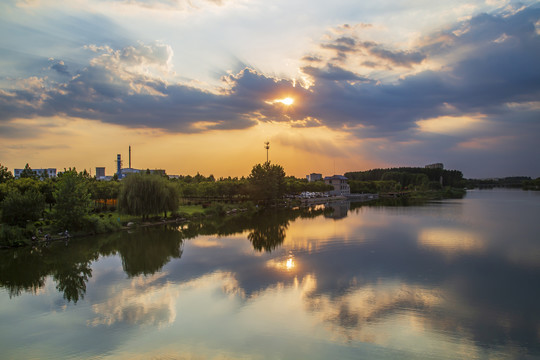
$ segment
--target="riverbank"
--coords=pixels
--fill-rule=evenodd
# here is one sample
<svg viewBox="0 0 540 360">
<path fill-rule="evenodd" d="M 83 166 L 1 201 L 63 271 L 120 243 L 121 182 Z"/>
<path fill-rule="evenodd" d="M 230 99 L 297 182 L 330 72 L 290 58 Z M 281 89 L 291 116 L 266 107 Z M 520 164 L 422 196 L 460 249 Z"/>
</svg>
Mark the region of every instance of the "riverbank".
<svg viewBox="0 0 540 360">
<path fill-rule="evenodd" d="M 254 213 L 264 208 L 251 202 L 238 204 L 215 203 L 210 205 L 182 205 L 176 212 L 167 214 L 167 217 L 154 217 L 144 222 L 138 217 L 121 215 L 115 211 L 107 214 L 94 214 L 88 218 L 88 229 L 72 232 L 69 238 L 62 236 L 63 232 L 59 232 L 53 224 L 43 225 L 42 221 L 27 225 L 27 229 L 12 227 L 2 224 L 0 232 L 3 236 L 0 248 L 10 248 L 24 246 L 46 246 L 53 242 L 64 242 L 68 243 L 70 239 L 92 236 L 99 234 L 123 231 L 139 227 L 146 227 L 174 223 L 183 224 L 195 220 L 199 220 L 211 217 L 219 217 L 230 216 L 245 212 Z M 441 200 L 447 198 L 462 198 L 467 191 L 460 189 L 448 188 L 440 191 L 411 191 L 375 194 L 351 194 L 347 196 L 337 196 L 289 199 L 272 204 L 272 207 L 284 208 L 305 207 L 343 201 L 366 202 L 388 199 L 407 199 L 415 201 Z M 46 239 L 44 234 L 56 234 Z"/>
</svg>

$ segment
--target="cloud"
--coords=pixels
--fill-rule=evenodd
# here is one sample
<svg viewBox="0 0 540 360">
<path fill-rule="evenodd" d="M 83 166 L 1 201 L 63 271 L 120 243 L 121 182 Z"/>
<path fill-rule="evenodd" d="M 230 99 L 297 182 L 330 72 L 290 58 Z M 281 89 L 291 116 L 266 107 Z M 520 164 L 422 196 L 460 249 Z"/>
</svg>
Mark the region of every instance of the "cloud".
<svg viewBox="0 0 540 360">
<path fill-rule="evenodd" d="M 369 81 L 369 79 L 337 66 L 331 64 L 327 64 L 325 68 L 321 68 L 310 66 L 306 66 L 301 69 L 305 74 L 309 75 L 317 80 L 330 81 Z"/>
<path fill-rule="evenodd" d="M 176 75 L 172 67 L 173 49 L 168 45 L 160 42 L 138 43 L 120 47 L 109 45 L 87 45 L 84 49 L 94 55 L 81 70 L 68 69 L 64 61 L 55 61 L 49 70 L 70 79 L 55 83 L 46 77 L 31 77 L 25 80 L 29 84 L 0 92 L 1 120 L 5 121 L 19 117 L 62 115 L 92 119 L 132 127 L 158 128 L 171 132 L 199 132 L 248 128 L 261 121 L 285 121 L 297 124 L 320 125 L 335 129 L 346 130 L 359 137 L 393 137 L 404 142 L 418 136 L 418 122 L 427 119 L 458 119 L 473 114 L 490 118 L 502 113 L 509 113 L 507 104 L 513 104 L 512 113 L 516 113 L 522 103 L 534 103 L 540 96 L 540 69 L 535 62 L 540 56 L 540 37 L 535 26 L 540 16 L 540 8 L 530 7 L 511 14 L 484 14 L 459 22 L 443 31 L 423 37 L 415 49 L 394 49 L 391 45 L 366 40 L 360 41 L 354 32 L 363 30 L 363 26 L 343 26 L 335 39 L 322 43 L 320 54 L 312 53 L 303 57 L 307 64 L 301 68 L 302 73 L 311 79 L 309 84 L 269 75 L 248 67 L 236 73 L 223 76 L 222 87 L 205 89 L 172 80 Z M 286 97 L 295 98 L 294 105 L 287 107 L 266 101 Z M 407 70 L 398 78 L 388 78 L 389 74 L 399 74 L 397 67 Z M 498 121 L 514 121 L 511 116 Z M 339 54 L 346 54 L 337 64 Z M 424 64 L 432 64 L 423 70 Z"/>
<path fill-rule="evenodd" d="M 51 64 L 50 69 L 55 70 L 58 74 L 62 75 L 69 76 L 71 75 L 66 64 L 65 65 L 64 61 L 56 61 L 52 66 Z"/>
<path fill-rule="evenodd" d="M 386 49 L 380 45 L 369 41 L 367 41 L 360 44 L 359 48 L 364 49 L 371 55 L 376 58 L 382 60 L 388 60 L 391 64 L 396 66 L 411 67 L 412 65 L 421 63 L 427 56 L 417 51 L 407 51 L 397 50 L 393 51 Z"/>
</svg>

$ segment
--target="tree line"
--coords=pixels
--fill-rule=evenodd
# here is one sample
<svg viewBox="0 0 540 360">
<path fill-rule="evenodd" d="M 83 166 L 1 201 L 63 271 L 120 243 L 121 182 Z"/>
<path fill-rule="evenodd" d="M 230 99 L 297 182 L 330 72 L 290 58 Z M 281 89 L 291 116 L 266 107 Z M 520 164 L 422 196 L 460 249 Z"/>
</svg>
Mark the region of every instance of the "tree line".
<svg viewBox="0 0 540 360">
<path fill-rule="evenodd" d="M 384 181 L 393 181 L 400 189 L 415 188 L 431 189 L 435 190 L 447 186 L 459 188 L 463 188 L 465 184 L 462 172 L 458 170 L 449 170 L 437 168 L 411 167 L 397 167 L 399 168 L 375 169 L 364 171 L 348 172 L 344 175 L 349 179 L 351 186 L 351 191 L 354 189 L 352 184 L 356 181 L 365 182 L 376 182 L 372 187 L 383 186 L 386 184 L 377 184 L 377 182 Z M 387 182 L 386 186 L 390 185 Z"/>
<path fill-rule="evenodd" d="M 178 210 L 181 199 L 199 199 L 253 201 L 264 205 L 276 199 L 281 199 L 287 194 L 298 194 L 304 191 L 327 191 L 332 187 L 321 182 L 308 183 L 307 180 L 287 177 L 282 166 L 268 163 L 255 165 L 247 178 L 221 178 L 216 180 L 213 175 L 206 177 L 200 174 L 172 179 L 156 174 L 143 173 L 130 175 L 121 181 L 98 181 L 86 171 L 78 172 L 75 168 L 66 169 L 55 178 L 41 178 L 27 165 L 17 180 L 9 170 L 0 163 L 0 218 L 2 225 L 0 232 L 0 243 L 14 243 L 23 238 L 32 238 L 42 226 L 46 226 L 57 231 L 80 231 L 105 232 L 120 227 L 117 218 L 112 216 L 111 210 L 124 214 L 140 216 L 144 221 L 153 215 L 166 214 Z M 116 206 L 107 203 L 111 198 Z"/>
</svg>

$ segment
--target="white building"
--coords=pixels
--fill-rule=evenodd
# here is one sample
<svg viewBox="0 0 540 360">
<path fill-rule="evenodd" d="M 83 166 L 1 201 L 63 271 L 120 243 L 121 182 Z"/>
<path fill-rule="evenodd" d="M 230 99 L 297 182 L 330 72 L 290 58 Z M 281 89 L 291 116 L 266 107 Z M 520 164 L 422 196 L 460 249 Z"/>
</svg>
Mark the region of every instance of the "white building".
<svg viewBox="0 0 540 360">
<path fill-rule="evenodd" d="M 324 178 L 325 183 L 334 187 L 334 190 L 330 191 L 329 194 L 334 196 L 345 195 L 350 195 L 350 187 L 347 182 L 347 178 L 341 175 L 332 175 L 334 176 Z"/>
<path fill-rule="evenodd" d="M 55 168 L 47 168 L 45 169 L 32 169 L 33 172 L 40 178 L 45 178 L 50 177 L 48 178 L 53 178 L 57 177 L 57 169 Z M 20 178 L 21 173 L 25 170 L 23 169 L 14 169 L 14 177 L 16 178 Z"/>
</svg>

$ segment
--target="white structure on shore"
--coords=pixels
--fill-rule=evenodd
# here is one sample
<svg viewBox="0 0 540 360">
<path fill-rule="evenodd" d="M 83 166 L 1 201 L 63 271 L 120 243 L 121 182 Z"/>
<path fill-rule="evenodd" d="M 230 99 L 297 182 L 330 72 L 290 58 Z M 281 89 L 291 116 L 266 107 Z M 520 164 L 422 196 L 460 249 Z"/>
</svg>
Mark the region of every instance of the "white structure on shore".
<svg viewBox="0 0 540 360">
<path fill-rule="evenodd" d="M 348 179 L 344 176 L 340 175 L 332 175 L 334 176 L 324 178 L 325 183 L 334 187 L 334 190 L 330 191 L 328 195 L 337 196 L 341 195 L 343 196 L 350 195 L 350 187 L 347 182 Z"/>
</svg>

